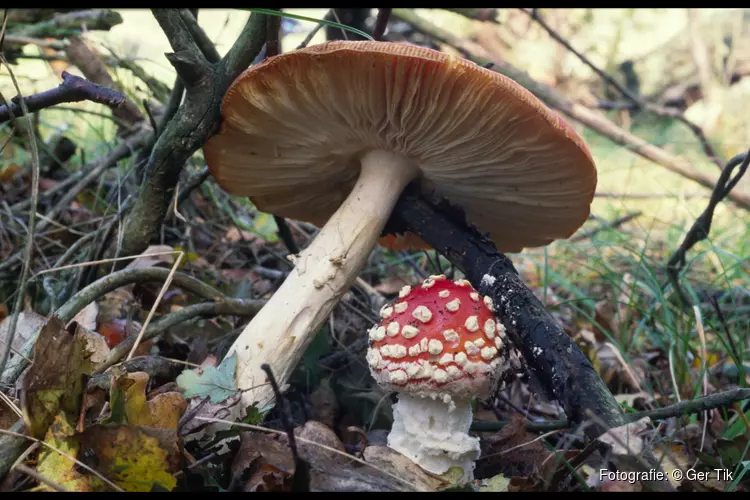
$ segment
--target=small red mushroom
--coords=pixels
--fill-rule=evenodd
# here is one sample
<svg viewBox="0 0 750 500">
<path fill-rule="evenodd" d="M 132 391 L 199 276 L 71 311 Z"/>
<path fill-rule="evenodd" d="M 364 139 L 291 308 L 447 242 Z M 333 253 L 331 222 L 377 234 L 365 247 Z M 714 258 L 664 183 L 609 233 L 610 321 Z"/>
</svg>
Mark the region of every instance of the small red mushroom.
<svg viewBox="0 0 750 500">
<path fill-rule="evenodd" d="M 479 440 L 468 435 L 472 417 L 470 402 L 473 398 L 489 395 L 497 381 L 496 371 L 505 334 L 504 327 L 496 321 L 491 297 L 483 297 L 465 280 L 451 281 L 441 275 L 431 276 L 418 286 L 401 288 L 397 303 L 383 307 L 380 312 L 382 321 L 369 331 L 370 343 L 367 359 L 372 375 L 382 388 L 399 392 L 399 402 L 393 407 L 394 420 L 387 444 L 430 472 L 440 475 L 453 466 L 462 467 L 465 482 L 473 477 L 474 462 L 479 454 Z"/>
</svg>

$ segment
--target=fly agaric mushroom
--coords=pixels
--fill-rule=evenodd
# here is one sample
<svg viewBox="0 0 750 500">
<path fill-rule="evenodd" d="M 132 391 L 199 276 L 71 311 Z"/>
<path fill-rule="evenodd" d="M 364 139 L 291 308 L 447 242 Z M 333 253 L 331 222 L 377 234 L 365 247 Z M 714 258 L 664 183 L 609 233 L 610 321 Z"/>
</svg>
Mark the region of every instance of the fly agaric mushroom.
<svg viewBox="0 0 750 500">
<path fill-rule="evenodd" d="M 500 251 L 512 252 L 568 237 L 587 220 L 596 182 L 596 166 L 581 139 L 562 119 L 521 86 L 506 77 L 465 60 L 430 49 L 397 43 L 340 41 L 313 46 L 270 58 L 246 70 L 230 87 L 221 105 L 222 128 L 203 147 L 206 163 L 218 184 L 234 195 L 248 196 L 258 209 L 285 217 L 307 221 L 323 226 L 316 238 L 296 259 L 294 269 L 265 306 L 245 328 L 228 353 L 237 353 L 237 384 L 243 391 L 243 404 L 267 408 L 275 397 L 260 366 L 268 362 L 282 385 L 286 382 L 318 329 L 361 271 L 378 239 L 404 186 L 415 180 L 425 191 L 435 191 L 464 209 L 470 222 L 491 235 Z M 400 247 L 416 240 L 415 235 L 407 234 Z"/>
<path fill-rule="evenodd" d="M 369 331 L 370 344 L 367 359 L 372 375 L 382 388 L 400 393 L 393 409 L 393 425 L 388 437 L 388 446 L 407 457 L 424 469 L 435 474 L 445 473 L 452 465 L 463 468 L 463 483 L 473 478 L 474 461 L 479 457 L 479 440 L 468 434 L 472 419 L 471 400 L 476 397 L 487 397 L 497 382 L 497 365 L 501 362 L 500 352 L 505 334 L 503 325 L 496 322 L 491 298 L 480 296 L 467 280 L 450 281 L 442 275 L 430 277 L 419 286 L 402 288 L 397 303 L 381 308 L 382 322 Z"/>
</svg>

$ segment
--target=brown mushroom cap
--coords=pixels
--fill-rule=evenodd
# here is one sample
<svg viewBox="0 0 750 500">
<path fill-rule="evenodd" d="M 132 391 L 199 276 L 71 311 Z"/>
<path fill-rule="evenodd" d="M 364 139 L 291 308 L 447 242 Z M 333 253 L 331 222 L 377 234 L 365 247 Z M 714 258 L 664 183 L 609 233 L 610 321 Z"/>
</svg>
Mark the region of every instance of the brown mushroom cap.
<svg viewBox="0 0 750 500">
<path fill-rule="evenodd" d="M 349 194 L 358 176 L 361 155 L 372 149 L 388 149 L 408 158 L 421 169 L 420 187 L 427 191 L 434 191 L 464 208 L 471 223 L 490 235 L 500 251 L 514 252 L 570 236 L 586 221 L 596 185 L 596 166 L 581 138 L 554 112 L 513 80 L 460 58 L 425 48 L 396 43 L 335 41 L 273 57 L 245 71 L 231 86 L 222 104 L 222 129 L 203 146 L 208 167 L 220 186 L 232 194 L 248 196 L 260 210 L 322 226 Z"/>
</svg>

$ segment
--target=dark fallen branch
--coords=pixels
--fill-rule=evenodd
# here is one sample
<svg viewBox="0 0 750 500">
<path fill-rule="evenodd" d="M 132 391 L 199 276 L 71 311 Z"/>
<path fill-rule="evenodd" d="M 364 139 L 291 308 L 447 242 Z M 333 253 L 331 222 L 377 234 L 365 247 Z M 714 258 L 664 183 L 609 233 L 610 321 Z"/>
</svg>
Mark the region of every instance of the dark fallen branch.
<svg viewBox="0 0 750 500">
<path fill-rule="evenodd" d="M 58 87 L 36 94 L 24 97 L 24 101 L 30 113 L 36 111 L 54 106 L 58 104 L 84 101 L 86 100 L 106 105 L 112 108 L 120 106 L 125 101 L 125 96 L 119 92 L 96 84 L 80 77 L 63 72 L 63 81 Z M 0 123 L 6 122 L 10 120 L 11 113 L 16 116 L 24 116 L 18 97 L 11 99 L 10 108 L 4 105 L 0 106 Z"/>
<path fill-rule="evenodd" d="M 481 294 L 492 298 L 498 320 L 503 324 L 512 343 L 522 354 L 527 363 L 530 373 L 536 376 L 549 397 L 556 399 L 562 405 L 571 424 L 582 429 L 587 437 L 595 439 L 608 430 L 623 425 L 626 419 L 622 409 L 584 354 L 545 308 L 539 299 L 523 283 L 511 261 L 497 251 L 493 243 L 474 228 L 467 225 L 463 212 L 444 201 L 436 202 L 426 200 L 414 186 L 409 186 L 397 202 L 386 230 L 390 232 L 407 230 L 415 233 L 463 271 L 468 279 Z M 658 462 L 650 451 L 646 450 L 640 459 L 653 469 L 660 470 Z M 656 491 L 672 491 L 671 485 L 658 481 L 648 481 L 646 486 Z"/>
<path fill-rule="evenodd" d="M 694 245 L 708 237 L 711 227 L 714 212 L 717 205 L 726 198 L 748 169 L 750 162 L 750 150 L 731 159 L 723 169 L 714 189 L 706 209 L 701 213 L 685 236 L 679 247 L 670 258 L 667 264 L 667 274 L 672 285 L 684 305 L 691 304 L 679 283 L 679 274 L 686 264 L 686 254 Z M 736 168 L 736 174 L 732 176 Z"/>
<path fill-rule="evenodd" d="M 590 410 L 601 417 L 609 427 L 618 427 L 623 419 L 622 410 L 586 357 L 545 308 L 538 298 L 524 285 L 511 261 L 496 250 L 494 244 L 472 227 L 467 226 L 463 213 L 443 201 L 436 204 L 421 197 L 410 188 L 404 192 L 394 208 L 393 222 L 417 235 L 446 257 L 466 274 L 468 280 L 484 295 L 490 296 L 494 300 L 497 318 L 503 323 L 513 344 L 521 351 L 529 367 L 552 397 L 561 403 L 570 421 L 576 425 L 585 421 L 585 411 Z M 593 439 L 606 430 L 591 426 L 588 430 Z"/>
</svg>

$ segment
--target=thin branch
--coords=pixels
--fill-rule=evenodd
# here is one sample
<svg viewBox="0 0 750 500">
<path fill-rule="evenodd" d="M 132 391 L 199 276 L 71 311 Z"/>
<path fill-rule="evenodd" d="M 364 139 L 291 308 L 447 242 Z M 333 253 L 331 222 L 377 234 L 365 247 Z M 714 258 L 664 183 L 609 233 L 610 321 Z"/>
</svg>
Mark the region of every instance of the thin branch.
<svg viewBox="0 0 750 500">
<path fill-rule="evenodd" d="M 114 90 L 96 84 L 80 77 L 63 72 L 63 81 L 58 87 L 24 98 L 24 102 L 27 109 L 24 113 L 17 97 L 12 99 L 9 107 L 7 104 L 0 106 L 0 123 L 7 122 L 11 115 L 22 116 L 29 113 L 54 106 L 63 103 L 78 102 L 86 100 L 106 105 L 112 108 L 116 108 L 124 102 L 125 98 L 123 94 Z"/>
<path fill-rule="evenodd" d="M 386 31 L 392 8 L 379 8 L 372 36 L 374 40 L 379 41 L 381 40 Z"/>
<path fill-rule="evenodd" d="M 199 317 L 213 317 L 223 315 L 244 316 L 253 317 L 265 304 L 266 300 L 221 298 L 213 302 L 196 304 L 184 307 L 178 311 L 167 314 L 147 327 L 142 336 L 141 341 L 149 340 L 163 333 L 173 327 Z M 93 374 L 101 374 L 128 354 L 136 343 L 136 336 L 130 336 L 111 350 L 106 359 L 97 366 Z"/>
<path fill-rule="evenodd" d="M 187 9 L 180 9 L 179 14 L 186 28 L 208 62 L 212 64 L 217 63 L 221 58 L 214 44 L 199 25 L 195 16 Z"/>
<path fill-rule="evenodd" d="M 679 402 L 665 407 L 625 414 L 624 423 L 634 422 L 646 417 L 656 420 L 662 420 L 675 417 L 701 413 L 710 410 L 729 406 L 736 402 L 750 399 L 750 388 L 739 388 L 691 400 Z M 566 420 L 556 420 L 554 421 L 537 422 L 529 421 L 525 423 L 525 430 L 543 432 L 556 429 L 570 428 L 571 424 Z M 505 421 L 477 421 L 472 422 L 471 430 L 478 432 L 487 432 L 498 431 L 510 423 Z"/>
<path fill-rule="evenodd" d="M 28 135 L 28 141 L 31 151 L 31 168 L 32 172 L 31 187 L 31 200 L 27 226 L 27 235 L 22 269 L 18 285 L 16 298 L 11 315 L 9 319 L 8 330 L 5 340 L 5 346 L 0 356 L 0 374 L 4 371 L 9 358 L 19 316 L 23 307 L 30 273 L 34 246 L 34 235 L 39 193 L 39 154 L 36 137 L 33 128 L 27 123 L 24 127 L 18 122 L 15 114 L 1 93 L 0 98 L 4 103 L 13 122 L 14 128 L 18 130 L 24 129 Z M 24 116 L 29 114 L 26 98 L 23 97 L 13 71 L 4 56 L 0 52 L 0 61 L 7 69 L 18 96 L 20 110 Z"/>
<path fill-rule="evenodd" d="M 536 9 L 519 8 L 539 25 L 556 41 L 562 45 L 606 82 L 616 88 L 620 94 L 627 98 L 633 105 L 635 109 L 645 109 L 660 116 L 676 119 L 685 124 L 698 139 L 705 153 L 710 160 L 722 168 L 723 162 L 710 143 L 702 129 L 696 124 L 689 120 L 679 111 L 654 105 L 644 101 L 637 95 L 632 92 L 607 73 L 599 68 L 584 55 L 578 51 L 563 37 L 547 24 Z"/>
<path fill-rule="evenodd" d="M 66 323 L 72 320 L 76 314 L 89 304 L 105 294 L 127 284 L 155 281 L 164 281 L 170 273 L 170 269 L 155 268 L 129 269 L 114 272 L 95 281 L 78 292 L 53 313 Z M 173 278 L 173 283 L 177 286 L 208 300 L 221 301 L 227 301 L 226 297 L 220 292 L 212 287 L 188 275 L 177 272 Z M 0 386 L 14 383 L 22 371 L 27 365 L 26 359 L 16 357 L 4 372 L 0 372 Z M 27 358 L 32 356 L 34 345 L 38 336 L 39 330 L 37 330 L 18 351 L 23 356 Z"/>
<path fill-rule="evenodd" d="M 635 211 L 620 217 L 610 222 L 608 222 L 597 227 L 573 236 L 567 240 L 571 242 L 576 242 L 585 240 L 590 238 L 604 230 L 615 229 L 635 218 L 640 216 L 643 213 L 640 211 Z"/>
<path fill-rule="evenodd" d="M 303 41 L 296 47 L 297 50 L 301 49 L 307 46 L 317 34 L 317 33 L 326 26 L 320 22 L 314 29 L 310 31 Z M 329 10 L 323 18 L 323 20 L 330 21 L 334 20 L 334 13 L 333 9 L 329 9 Z"/>
<path fill-rule="evenodd" d="M 672 285 L 685 305 L 691 304 L 679 283 L 679 274 L 686 264 L 686 254 L 694 245 L 708 237 L 710 231 L 715 208 L 732 190 L 746 172 L 750 163 L 750 151 L 731 159 L 724 168 L 716 185 L 706 208 L 687 233 L 679 247 L 670 258 L 667 265 L 667 274 Z M 735 168 L 738 172 L 732 177 Z"/>
<path fill-rule="evenodd" d="M 269 365 L 264 363 L 260 367 L 266 374 L 275 396 L 279 410 L 281 421 L 287 436 L 295 468 L 291 490 L 309 492 L 309 466 L 299 455 L 297 447 L 291 415 L 286 398 L 282 394 L 275 377 Z"/>
</svg>

